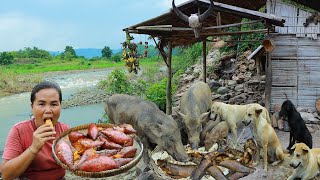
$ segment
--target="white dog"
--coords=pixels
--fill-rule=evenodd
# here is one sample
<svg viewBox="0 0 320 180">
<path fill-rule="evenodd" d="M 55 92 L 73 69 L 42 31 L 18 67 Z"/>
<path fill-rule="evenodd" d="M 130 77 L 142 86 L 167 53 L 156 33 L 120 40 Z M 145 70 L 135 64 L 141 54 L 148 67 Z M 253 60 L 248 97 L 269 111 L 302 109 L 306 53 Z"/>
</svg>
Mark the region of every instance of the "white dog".
<svg viewBox="0 0 320 180">
<path fill-rule="evenodd" d="M 265 108 L 259 104 L 253 103 L 254 104 L 240 105 L 232 105 L 221 102 L 214 102 L 211 107 L 211 114 L 210 119 L 216 120 L 217 118 L 226 121 L 233 135 L 233 140 L 235 144 L 237 140 L 237 127 L 242 121 L 246 114 L 248 108 L 251 107 L 255 107 L 263 109 L 263 111 L 261 114 L 270 124 L 270 119 L 269 114 L 266 108 Z"/>
<path fill-rule="evenodd" d="M 288 179 L 289 180 L 293 180 L 296 178 L 301 178 L 302 180 L 306 180 L 314 178 L 319 172 L 320 154 L 320 148 L 316 148 L 310 149 L 306 144 L 302 143 L 297 143 L 290 149 L 294 149 L 294 154 L 290 164 L 290 166 L 294 168 L 294 172 L 293 173 Z"/>
</svg>

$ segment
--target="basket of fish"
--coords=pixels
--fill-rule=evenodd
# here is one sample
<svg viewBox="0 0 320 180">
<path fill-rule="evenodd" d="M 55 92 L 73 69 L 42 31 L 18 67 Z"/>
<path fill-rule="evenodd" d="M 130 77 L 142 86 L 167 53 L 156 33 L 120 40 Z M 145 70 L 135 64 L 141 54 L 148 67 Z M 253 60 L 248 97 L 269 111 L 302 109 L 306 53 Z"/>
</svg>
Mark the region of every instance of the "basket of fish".
<svg viewBox="0 0 320 180">
<path fill-rule="evenodd" d="M 143 149 L 143 145 L 139 139 L 135 134 L 135 131 L 131 125 L 127 124 L 114 125 L 110 124 L 98 124 L 90 123 L 92 124 L 81 125 L 64 131 L 53 143 L 52 153 L 54 158 L 59 165 L 65 169 L 70 171 L 78 176 L 95 178 L 108 177 L 124 173 L 136 165 L 141 160 Z"/>
<path fill-rule="evenodd" d="M 171 157 L 166 152 L 161 150 L 156 147 L 153 151 L 148 151 L 149 156 L 151 157 L 150 160 L 151 167 L 157 176 L 162 179 L 172 180 L 177 179 L 189 180 L 194 179 L 214 180 L 215 179 L 238 179 L 242 177 L 246 176 L 254 172 L 253 163 L 253 158 L 257 152 L 255 143 L 252 138 L 246 141 L 244 147 L 244 151 L 234 149 L 227 147 L 224 149 L 215 150 L 209 151 L 205 151 L 200 148 L 196 150 L 186 147 L 186 150 L 189 157 L 189 162 L 180 162 L 176 161 Z"/>
</svg>

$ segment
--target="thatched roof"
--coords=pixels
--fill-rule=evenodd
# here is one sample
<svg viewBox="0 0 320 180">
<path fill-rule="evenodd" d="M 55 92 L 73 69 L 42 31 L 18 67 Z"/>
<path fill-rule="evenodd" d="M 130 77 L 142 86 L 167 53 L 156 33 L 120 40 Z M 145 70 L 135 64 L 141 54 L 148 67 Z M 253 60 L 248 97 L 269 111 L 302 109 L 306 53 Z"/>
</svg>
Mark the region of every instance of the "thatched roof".
<svg viewBox="0 0 320 180">
<path fill-rule="evenodd" d="M 201 32 L 201 37 L 205 38 L 209 36 L 221 35 L 216 33 L 220 31 L 217 29 L 205 29 L 206 27 L 210 27 L 217 26 L 217 15 L 220 11 L 221 25 L 231 24 L 240 22 L 242 18 L 248 18 L 254 20 L 263 20 L 269 24 L 275 24 L 273 25 L 283 26 L 284 21 L 282 18 L 273 16 L 263 13 L 256 11 L 265 4 L 265 0 L 216 0 L 214 8 L 214 13 L 207 18 L 203 24 L 203 29 Z M 182 46 L 192 44 L 196 42 L 193 31 L 189 28 L 188 24 L 180 19 L 171 8 L 167 13 L 162 14 L 157 17 L 148 20 L 126 28 L 123 30 L 132 33 L 142 34 L 146 34 L 163 39 L 169 39 L 173 40 L 173 46 Z M 177 5 L 180 11 L 187 15 L 193 14 L 198 12 L 198 7 L 200 8 L 200 12 L 202 13 L 207 10 L 210 4 L 210 0 L 199 0 L 197 5 L 194 0 L 190 0 L 182 4 Z"/>
</svg>

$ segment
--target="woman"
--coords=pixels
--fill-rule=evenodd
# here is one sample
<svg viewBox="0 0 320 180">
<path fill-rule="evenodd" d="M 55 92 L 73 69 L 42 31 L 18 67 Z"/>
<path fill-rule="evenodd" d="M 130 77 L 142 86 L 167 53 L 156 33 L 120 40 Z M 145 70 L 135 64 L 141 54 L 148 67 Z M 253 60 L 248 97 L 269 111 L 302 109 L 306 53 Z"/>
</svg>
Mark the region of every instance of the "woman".
<svg viewBox="0 0 320 180">
<path fill-rule="evenodd" d="M 9 133 L 4 150 L 1 167 L 2 173 L 2 177 L 4 180 L 17 178 L 18 177 L 25 179 L 62 179 L 65 174 L 65 170 L 56 163 L 52 156 L 52 146 L 53 140 L 60 136 L 58 135 L 70 127 L 62 123 L 58 122 L 61 110 L 62 93 L 60 88 L 56 83 L 45 81 L 36 85 L 31 92 L 31 106 L 34 118 L 30 120 L 28 120 L 15 124 Z M 52 119 L 53 127 L 49 124 L 45 124 L 45 119 Z"/>
</svg>

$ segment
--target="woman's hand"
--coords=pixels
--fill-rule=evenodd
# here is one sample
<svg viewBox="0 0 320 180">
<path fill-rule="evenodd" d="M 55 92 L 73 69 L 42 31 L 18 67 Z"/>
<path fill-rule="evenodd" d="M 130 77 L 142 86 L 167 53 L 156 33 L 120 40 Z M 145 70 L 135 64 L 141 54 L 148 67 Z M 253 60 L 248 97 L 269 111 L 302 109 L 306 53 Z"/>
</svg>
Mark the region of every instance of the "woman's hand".
<svg viewBox="0 0 320 180">
<path fill-rule="evenodd" d="M 39 126 L 33 134 L 33 141 L 31 146 L 30 149 L 32 153 L 37 153 L 39 152 L 46 141 L 55 139 L 55 136 L 53 136 L 57 133 L 54 131 L 54 127 L 52 127 L 48 124 L 44 124 L 40 126 Z"/>
</svg>

